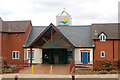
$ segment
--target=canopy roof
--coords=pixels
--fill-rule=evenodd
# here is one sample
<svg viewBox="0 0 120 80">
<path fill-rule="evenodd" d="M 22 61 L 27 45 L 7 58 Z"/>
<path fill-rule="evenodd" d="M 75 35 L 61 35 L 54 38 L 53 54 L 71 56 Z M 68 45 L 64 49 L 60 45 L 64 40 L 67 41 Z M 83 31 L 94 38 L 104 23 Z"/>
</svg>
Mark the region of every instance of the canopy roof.
<svg viewBox="0 0 120 80">
<path fill-rule="evenodd" d="M 33 26 L 30 33 L 29 34 L 28 38 L 24 47 L 30 47 L 30 45 L 34 42 L 35 42 L 36 39 L 41 35 L 42 35 L 43 32 L 47 30 L 46 29 L 50 26 L 51 26 L 57 29 L 60 34 L 61 34 L 73 45 L 75 46 L 73 47 L 79 47 L 81 45 L 83 47 L 92 47 L 92 35 L 91 26 L 89 25 L 73 26 L 64 27 L 62 26 L 58 27 L 53 25 L 54 24 L 50 24 L 47 28 L 47 26 Z"/>
</svg>

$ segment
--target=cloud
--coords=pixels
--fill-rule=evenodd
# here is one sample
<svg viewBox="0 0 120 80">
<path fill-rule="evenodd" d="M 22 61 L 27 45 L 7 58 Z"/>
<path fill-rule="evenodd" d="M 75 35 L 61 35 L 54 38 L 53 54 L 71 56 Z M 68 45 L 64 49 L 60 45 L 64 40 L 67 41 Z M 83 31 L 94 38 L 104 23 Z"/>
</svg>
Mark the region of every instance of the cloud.
<svg viewBox="0 0 120 80">
<path fill-rule="evenodd" d="M 72 24 L 74 25 L 78 25 L 85 24 L 85 25 L 97 22 L 99 23 L 102 22 L 117 22 L 117 20 L 118 0 L 1 0 L 0 5 L 0 18 L 1 16 L 3 20 L 28 20 L 28 19 L 32 20 L 32 24 L 35 25 L 50 25 L 48 24 L 52 23 L 56 24 L 56 15 L 62 11 L 64 7 L 65 9 L 66 7 L 66 11 L 72 16 Z"/>
</svg>

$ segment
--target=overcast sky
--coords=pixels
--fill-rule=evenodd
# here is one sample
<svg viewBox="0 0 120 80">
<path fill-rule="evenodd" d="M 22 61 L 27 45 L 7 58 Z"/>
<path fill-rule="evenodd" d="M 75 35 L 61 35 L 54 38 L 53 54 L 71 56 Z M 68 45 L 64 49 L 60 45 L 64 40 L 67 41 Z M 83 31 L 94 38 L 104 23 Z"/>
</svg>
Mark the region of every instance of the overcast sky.
<svg viewBox="0 0 120 80">
<path fill-rule="evenodd" d="M 0 17 L 5 21 L 23 20 L 31 20 L 33 25 L 36 26 L 47 26 L 51 23 L 54 23 L 52 24 L 56 25 L 56 15 L 60 13 L 63 9 L 64 7 L 68 13 L 72 16 L 72 25 L 89 25 L 93 23 L 111 23 L 118 22 L 118 1 L 120 0 L 0 0 Z"/>
</svg>

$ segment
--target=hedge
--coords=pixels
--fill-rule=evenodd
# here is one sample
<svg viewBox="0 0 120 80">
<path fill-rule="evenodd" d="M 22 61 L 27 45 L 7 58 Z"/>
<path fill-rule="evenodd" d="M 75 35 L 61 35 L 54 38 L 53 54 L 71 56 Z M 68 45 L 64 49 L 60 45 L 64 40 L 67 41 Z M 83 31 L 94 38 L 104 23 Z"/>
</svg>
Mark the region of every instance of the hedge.
<svg viewBox="0 0 120 80">
<path fill-rule="evenodd" d="M 108 71 L 112 70 L 116 70 L 120 69 L 120 61 L 119 60 L 109 59 L 106 59 L 102 60 L 94 60 L 93 63 L 93 69 L 96 70 L 100 70 L 98 71 L 102 70 L 106 70 Z"/>
</svg>

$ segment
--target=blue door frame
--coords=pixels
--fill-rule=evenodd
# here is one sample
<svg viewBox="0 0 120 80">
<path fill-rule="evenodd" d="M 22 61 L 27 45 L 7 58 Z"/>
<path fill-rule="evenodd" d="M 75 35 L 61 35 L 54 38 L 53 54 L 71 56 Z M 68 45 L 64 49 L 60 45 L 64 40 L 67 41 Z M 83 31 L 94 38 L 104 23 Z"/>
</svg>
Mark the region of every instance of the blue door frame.
<svg viewBox="0 0 120 80">
<path fill-rule="evenodd" d="M 83 57 L 82 55 L 83 59 L 82 57 L 83 61 L 83 64 L 88 64 L 88 52 L 82 52 Z"/>
</svg>

